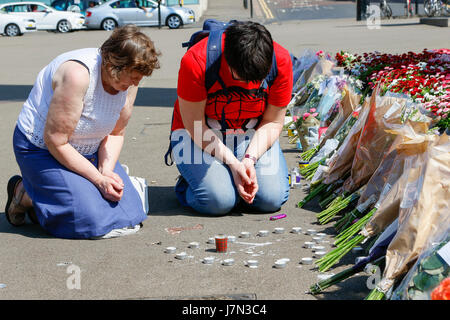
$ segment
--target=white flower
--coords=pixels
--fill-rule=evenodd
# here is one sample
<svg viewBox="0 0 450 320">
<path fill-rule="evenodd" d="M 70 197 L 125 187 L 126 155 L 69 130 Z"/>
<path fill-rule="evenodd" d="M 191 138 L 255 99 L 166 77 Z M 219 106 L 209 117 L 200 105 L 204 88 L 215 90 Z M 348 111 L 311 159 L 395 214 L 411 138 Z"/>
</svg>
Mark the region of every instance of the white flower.
<svg viewBox="0 0 450 320">
<path fill-rule="evenodd" d="M 422 69 L 424 69 L 427 65 L 427 63 L 425 62 L 420 62 L 416 65 Z"/>
<path fill-rule="evenodd" d="M 358 79 L 357 81 L 356 79 L 356 86 L 360 89 L 364 88 L 363 87 L 363 82 L 362 81 Z"/>
</svg>

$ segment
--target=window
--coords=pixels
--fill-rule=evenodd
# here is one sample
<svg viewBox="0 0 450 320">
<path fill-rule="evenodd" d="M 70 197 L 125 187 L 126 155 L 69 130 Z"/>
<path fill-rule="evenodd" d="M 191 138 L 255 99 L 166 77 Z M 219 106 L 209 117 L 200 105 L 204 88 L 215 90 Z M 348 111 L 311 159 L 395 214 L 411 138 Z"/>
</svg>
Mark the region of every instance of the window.
<svg viewBox="0 0 450 320">
<path fill-rule="evenodd" d="M 115 9 L 120 8 L 136 8 L 136 5 L 134 0 L 120 0 L 122 1 L 117 1 L 110 4 L 110 8 L 111 7 Z"/>
<path fill-rule="evenodd" d="M 122 8 L 136 8 L 136 5 L 134 0 L 123 0 L 121 1 L 120 2 L 119 7 Z"/>
<path fill-rule="evenodd" d="M 13 10 L 13 6 L 6 6 L 2 8 L 2 11 L 5 12 L 12 12 Z"/>
<path fill-rule="evenodd" d="M 30 6 L 29 4 L 28 12 L 44 12 L 46 11 L 46 7 L 45 7 L 41 5 L 31 4 Z M 25 11 L 20 11 L 23 12 L 27 12 Z"/>
<path fill-rule="evenodd" d="M 192 5 L 199 4 L 199 0 L 182 0 L 184 1 L 178 0 L 166 0 L 167 4 L 167 6 L 178 6 L 179 4 L 186 5 Z"/>
<path fill-rule="evenodd" d="M 57 0 L 51 3 L 52 8 L 53 7 L 58 10 L 59 10 L 63 11 L 67 9 L 68 4 L 67 0 Z"/>
<path fill-rule="evenodd" d="M 158 7 L 158 4 L 157 3 L 152 1 L 148 1 L 144 0 L 143 3 L 144 1 L 144 5 L 142 6 L 151 8 L 153 7 L 154 8 Z"/>
</svg>

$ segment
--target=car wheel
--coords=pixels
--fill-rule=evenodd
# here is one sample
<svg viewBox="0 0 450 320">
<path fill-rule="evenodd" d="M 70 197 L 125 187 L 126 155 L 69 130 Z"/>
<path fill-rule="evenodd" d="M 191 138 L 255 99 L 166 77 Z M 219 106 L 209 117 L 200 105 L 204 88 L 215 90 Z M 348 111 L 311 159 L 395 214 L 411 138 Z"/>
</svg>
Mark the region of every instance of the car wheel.
<svg viewBox="0 0 450 320">
<path fill-rule="evenodd" d="M 171 15 L 167 18 L 166 23 L 166 25 L 171 29 L 175 29 L 179 28 L 182 24 L 182 21 L 180 16 L 176 15 Z"/>
<path fill-rule="evenodd" d="M 10 37 L 18 36 L 21 35 L 20 29 L 18 25 L 14 24 L 8 24 L 5 28 L 5 34 Z"/>
<path fill-rule="evenodd" d="M 70 31 L 71 29 L 70 23 L 66 20 L 62 20 L 58 22 L 57 27 L 57 31 L 61 33 L 66 33 Z"/>
<path fill-rule="evenodd" d="M 110 18 L 107 18 L 103 20 L 101 24 L 101 28 L 104 30 L 109 31 L 113 30 L 117 27 L 117 23 L 114 19 Z"/>
</svg>

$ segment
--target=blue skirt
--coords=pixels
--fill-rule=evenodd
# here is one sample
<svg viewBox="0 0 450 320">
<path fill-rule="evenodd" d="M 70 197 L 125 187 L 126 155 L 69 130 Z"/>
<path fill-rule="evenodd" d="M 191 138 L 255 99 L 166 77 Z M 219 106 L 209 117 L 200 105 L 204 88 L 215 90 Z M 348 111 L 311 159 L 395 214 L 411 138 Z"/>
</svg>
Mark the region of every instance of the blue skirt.
<svg viewBox="0 0 450 320">
<path fill-rule="evenodd" d="M 121 165 L 118 161 L 114 170 L 122 179 L 124 183 L 124 192 L 120 201 L 112 202 L 104 199 L 99 190 L 90 181 L 60 164 L 48 151 L 34 146 L 16 126 L 13 138 L 14 153 L 22 175 L 24 188 L 32 200 L 38 221 L 47 232 L 56 237 L 70 239 L 85 239 L 104 235 L 114 229 L 133 227 L 145 220 L 147 216 L 142 207 L 142 203 L 138 193 Z M 98 153 L 85 157 L 97 167 L 98 163 Z"/>
</svg>

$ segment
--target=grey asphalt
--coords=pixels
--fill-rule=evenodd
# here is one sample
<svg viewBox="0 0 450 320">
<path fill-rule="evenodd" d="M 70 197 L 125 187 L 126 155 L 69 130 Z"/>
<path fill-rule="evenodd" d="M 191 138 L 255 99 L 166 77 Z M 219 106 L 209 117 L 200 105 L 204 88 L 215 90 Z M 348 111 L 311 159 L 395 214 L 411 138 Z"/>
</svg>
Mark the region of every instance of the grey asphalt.
<svg viewBox="0 0 450 320">
<path fill-rule="evenodd" d="M 120 162 L 129 166 L 131 175 L 147 178 L 149 185 L 150 209 L 143 229 L 135 235 L 107 240 L 62 240 L 48 235 L 38 226 L 30 223 L 20 228 L 11 227 L 0 213 L 0 285 L 0 299 L 178 299 L 214 297 L 218 299 L 282 299 L 305 300 L 328 299 L 363 299 L 369 291 L 366 286 L 367 275 L 359 274 L 316 297 L 304 293 L 317 281 L 319 273 L 314 267 L 299 263 L 302 257 L 312 256 L 311 250 L 302 248 L 302 242 L 312 240 L 309 235 L 288 233 L 260 238 L 254 236 L 261 229 L 272 231 L 276 227 L 283 227 L 288 231 L 295 226 L 327 233 L 325 247 L 330 251 L 333 232 L 331 225 L 320 226 L 316 224 L 315 213 L 317 205 L 298 210 L 294 205 L 305 196 L 301 189 L 293 189 L 289 199 L 279 213 L 288 214 L 284 220 L 269 221 L 270 214 L 234 213 L 224 217 L 210 217 L 198 215 L 178 204 L 173 188 L 178 172 L 174 166 L 165 167 L 163 158 L 167 145 L 173 103 L 176 97 L 177 74 L 180 60 L 185 51 L 180 44 L 199 28 L 204 18 L 211 17 L 222 19 L 248 19 L 250 13 L 242 7 L 242 1 L 210 0 L 210 7 L 199 23 L 176 30 L 144 28 L 161 52 L 161 69 L 142 81 L 132 118 L 128 126 Z M 9 178 L 19 172 L 12 150 L 12 134 L 17 117 L 39 70 L 58 54 L 69 50 L 86 47 L 98 47 L 111 33 L 103 31 L 81 31 L 67 34 L 39 32 L 16 38 L 0 37 L 0 131 L 0 211 L 4 208 L 6 201 L 6 185 Z M 356 53 L 376 50 L 394 53 L 444 47 L 450 35 L 449 29 L 420 25 L 416 19 L 383 22 L 379 30 L 369 30 L 364 22 L 357 22 L 353 19 L 326 19 L 322 20 L 281 22 L 266 24 L 275 40 L 297 55 L 307 48 L 335 53 L 340 50 L 349 50 Z M 218 254 L 206 241 L 218 233 L 238 236 L 241 231 L 251 231 L 252 237 L 230 245 L 228 254 Z M 295 167 L 297 153 L 284 135 L 281 141 L 289 167 Z M 81 269 L 80 289 L 68 289 L 72 275 L 71 264 Z M 179 252 L 186 251 L 190 257 L 182 261 L 162 251 L 169 246 L 176 246 Z M 329 272 L 336 273 L 352 265 L 355 256 L 350 256 Z M 273 269 L 274 261 L 280 258 L 290 258 L 286 269 Z M 254 269 L 247 268 L 243 262 L 249 259 L 258 259 L 260 266 Z M 205 256 L 214 256 L 216 261 L 211 267 L 200 263 Z M 221 266 L 220 259 L 232 257 L 236 262 L 234 266 Z M 254 20 L 265 22 L 261 9 L 256 7 Z M 192 241 L 200 242 L 200 249 L 188 249 L 187 244 Z M 170 228 L 184 228 L 179 234 L 170 234 Z"/>
<path fill-rule="evenodd" d="M 275 20 L 287 21 L 292 20 L 330 19 L 353 18 L 356 16 L 356 1 L 341 1 L 319 0 L 292 0 L 288 1 L 270 0 L 265 0 Z M 390 19 L 406 18 L 407 13 L 405 7 L 406 0 L 388 0 L 387 2 L 391 8 L 393 17 Z M 426 17 L 423 6 L 423 1 L 418 1 L 418 15 Z M 376 6 L 380 7 L 380 1 L 370 1 L 370 5 Z M 415 13 L 415 1 L 413 0 L 411 3 L 413 13 Z"/>
</svg>

